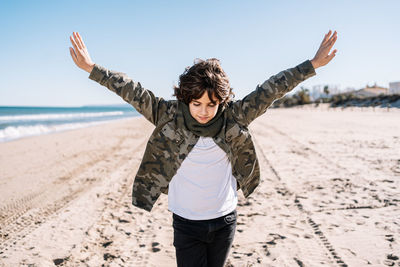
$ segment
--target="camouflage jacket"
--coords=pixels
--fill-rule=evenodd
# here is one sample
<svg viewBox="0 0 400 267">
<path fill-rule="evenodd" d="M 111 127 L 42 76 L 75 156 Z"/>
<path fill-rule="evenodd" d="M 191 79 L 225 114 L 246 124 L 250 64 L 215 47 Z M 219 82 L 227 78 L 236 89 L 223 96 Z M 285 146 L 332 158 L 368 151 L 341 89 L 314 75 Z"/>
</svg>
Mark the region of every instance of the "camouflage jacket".
<svg viewBox="0 0 400 267">
<path fill-rule="evenodd" d="M 185 158 L 197 142 L 199 137 L 190 132 L 185 126 L 183 116 L 176 106 L 180 103 L 176 100 L 165 100 L 161 97 L 156 97 L 153 92 L 142 87 L 140 83 L 132 80 L 124 73 L 109 70 L 96 64 L 88 77 L 106 87 L 121 97 L 152 123 L 155 127 L 148 141 L 141 163 L 134 180 L 132 191 L 132 205 L 150 212 L 161 193 L 167 194 L 169 183 Z M 237 179 L 237 190 L 241 189 L 246 199 L 258 185 L 260 180 L 260 167 L 253 142 L 247 126 L 255 119 L 266 112 L 267 108 L 277 99 L 282 97 L 299 83 L 316 74 L 311 61 L 307 60 L 297 66 L 283 71 L 271 77 L 242 99 L 230 102 L 223 113 L 224 121 L 223 127 L 219 134 L 212 138 L 216 143 L 227 155 L 231 163 L 233 176 Z"/>
</svg>

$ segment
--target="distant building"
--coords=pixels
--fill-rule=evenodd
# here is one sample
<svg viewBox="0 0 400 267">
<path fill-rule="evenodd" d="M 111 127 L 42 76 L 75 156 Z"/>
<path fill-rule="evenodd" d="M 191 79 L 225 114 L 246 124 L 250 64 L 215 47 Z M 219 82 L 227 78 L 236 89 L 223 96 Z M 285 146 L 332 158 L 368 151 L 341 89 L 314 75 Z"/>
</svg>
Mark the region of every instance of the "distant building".
<svg viewBox="0 0 400 267">
<path fill-rule="evenodd" d="M 363 97 L 367 97 L 376 96 L 382 94 L 386 95 L 390 93 L 389 92 L 388 88 L 380 87 L 375 84 L 375 85 L 370 87 L 368 85 L 364 88 L 351 92 L 354 96 Z"/>
<path fill-rule="evenodd" d="M 400 94 L 400 81 L 398 82 L 393 82 L 389 83 L 389 93 L 392 94 Z"/>
</svg>

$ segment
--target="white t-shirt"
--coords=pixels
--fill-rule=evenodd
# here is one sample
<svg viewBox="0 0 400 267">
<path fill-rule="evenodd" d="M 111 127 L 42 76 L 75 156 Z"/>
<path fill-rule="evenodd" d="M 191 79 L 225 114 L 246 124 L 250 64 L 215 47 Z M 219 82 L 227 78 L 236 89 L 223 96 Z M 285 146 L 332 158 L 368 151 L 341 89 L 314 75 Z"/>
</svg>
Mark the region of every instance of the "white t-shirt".
<svg viewBox="0 0 400 267">
<path fill-rule="evenodd" d="M 169 184 L 168 197 L 168 209 L 172 212 L 182 217 L 193 220 L 203 220 L 212 219 L 223 216 L 233 211 L 237 205 L 237 188 L 236 179 L 232 174 L 232 169 L 231 164 L 226 154 L 214 141 L 211 137 L 201 137 L 182 163 L 176 174 L 173 177 Z"/>
</svg>

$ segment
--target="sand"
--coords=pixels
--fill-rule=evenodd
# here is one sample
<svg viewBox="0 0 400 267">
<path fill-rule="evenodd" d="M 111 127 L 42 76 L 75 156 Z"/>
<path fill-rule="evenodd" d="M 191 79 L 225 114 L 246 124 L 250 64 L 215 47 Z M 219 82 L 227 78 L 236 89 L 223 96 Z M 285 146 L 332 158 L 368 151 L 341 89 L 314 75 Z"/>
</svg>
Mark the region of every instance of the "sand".
<svg viewBox="0 0 400 267">
<path fill-rule="evenodd" d="M 315 108 L 311 106 L 300 108 L 270 109 L 250 125 L 261 167 L 261 183 L 250 197 L 245 199 L 239 190 L 237 231 L 225 266 L 400 266 L 400 113 L 397 109 L 347 108 L 330 109 L 325 104 Z M 173 243 L 172 213 L 167 209 L 167 195 L 162 195 L 150 213 L 131 205 L 131 186 L 153 126 L 141 117 L 94 126 L 87 128 L 22 139 L 0 144 L 0 265 L 6 266 L 176 266 Z"/>
</svg>

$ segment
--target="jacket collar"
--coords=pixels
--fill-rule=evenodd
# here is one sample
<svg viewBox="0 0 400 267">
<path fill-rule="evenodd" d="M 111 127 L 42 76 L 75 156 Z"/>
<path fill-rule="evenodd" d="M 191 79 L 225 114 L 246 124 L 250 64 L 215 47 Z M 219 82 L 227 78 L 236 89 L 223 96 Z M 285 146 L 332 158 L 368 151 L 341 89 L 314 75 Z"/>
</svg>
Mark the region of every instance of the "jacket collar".
<svg viewBox="0 0 400 267">
<path fill-rule="evenodd" d="M 194 134 L 186 127 L 183 114 L 181 110 L 178 106 L 180 101 L 176 101 L 175 119 L 176 131 L 180 131 L 181 130 L 184 136 L 187 136 L 190 140 L 194 140 L 194 145 L 197 141 L 199 137 Z M 225 110 L 221 116 L 223 116 L 223 120 L 224 120 L 221 130 L 217 136 L 213 137 L 213 140 L 218 143 L 225 139 L 225 135 L 227 118 L 228 111 L 226 108 Z"/>
</svg>

